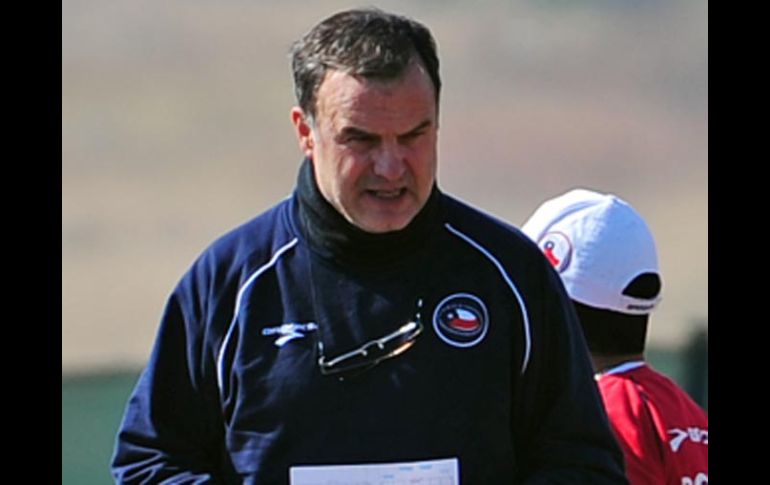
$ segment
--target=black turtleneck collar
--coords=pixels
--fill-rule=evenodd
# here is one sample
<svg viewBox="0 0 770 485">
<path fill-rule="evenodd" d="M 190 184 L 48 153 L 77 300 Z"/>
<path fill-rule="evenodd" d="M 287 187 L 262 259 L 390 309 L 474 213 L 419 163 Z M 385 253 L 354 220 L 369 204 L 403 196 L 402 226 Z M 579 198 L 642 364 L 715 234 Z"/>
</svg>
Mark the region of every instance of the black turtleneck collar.
<svg viewBox="0 0 770 485">
<path fill-rule="evenodd" d="M 339 263 L 355 265 L 360 268 L 377 267 L 406 259 L 417 252 L 440 224 L 439 204 L 440 192 L 435 183 L 425 205 L 404 229 L 385 233 L 369 233 L 349 223 L 323 196 L 317 186 L 311 161 L 307 158 L 301 165 L 298 176 L 296 193 L 298 198 L 299 220 L 303 234 L 314 251 Z"/>
</svg>

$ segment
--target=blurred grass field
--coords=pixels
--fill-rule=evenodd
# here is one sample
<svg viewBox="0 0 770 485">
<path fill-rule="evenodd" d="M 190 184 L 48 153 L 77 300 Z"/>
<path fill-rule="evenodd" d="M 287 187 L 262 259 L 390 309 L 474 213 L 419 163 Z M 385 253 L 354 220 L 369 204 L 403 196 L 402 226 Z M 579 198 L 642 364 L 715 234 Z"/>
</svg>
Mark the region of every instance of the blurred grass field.
<svg viewBox="0 0 770 485">
<path fill-rule="evenodd" d="M 126 402 L 138 376 L 138 372 L 121 372 L 112 374 L 90 375 L 62 378 L 62 485 L 99 485 L 112 483 L 109 466 L 114 440 Z"/>
</svg>

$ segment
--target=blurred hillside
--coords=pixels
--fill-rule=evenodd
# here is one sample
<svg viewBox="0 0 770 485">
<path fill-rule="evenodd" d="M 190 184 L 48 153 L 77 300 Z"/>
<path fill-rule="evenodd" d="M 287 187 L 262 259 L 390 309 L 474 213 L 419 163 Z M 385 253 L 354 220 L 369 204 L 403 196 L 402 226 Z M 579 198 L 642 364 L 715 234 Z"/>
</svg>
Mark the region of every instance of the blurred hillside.
<svg viewBox="0 0 770 485">
<path fill-rule="evenodd" d="M 290 43 L 323 17 L 357 3 L 327 0 L 312 2 L 183 1 L 65 0 L 62 5 L 62 372 L 141 366 L 149 353 L 165 299 L 184 271 L 211 240 L 287 196 L 292 189 L 301 155 L 290 129 L 289 110 L 294 102 L 287 54 Z M 577 185 L 616 193 L 631 202 L 647 220 L 657 238 L 664 279 L 664 300 L 653 318 L 650 339 L 655 345 L 679 345 L 696 324 L 704 325 L 708 318 L 707 3 L 698 1 L 563 0 L 537 1 L 393 1 L 376 2 L 381 8 L 413 16 L 430 27 L 438 41 L 444 87 L 441 109 L 439 184 L 444 190 L 519 226 L 542 201 Z"/>
</svg>

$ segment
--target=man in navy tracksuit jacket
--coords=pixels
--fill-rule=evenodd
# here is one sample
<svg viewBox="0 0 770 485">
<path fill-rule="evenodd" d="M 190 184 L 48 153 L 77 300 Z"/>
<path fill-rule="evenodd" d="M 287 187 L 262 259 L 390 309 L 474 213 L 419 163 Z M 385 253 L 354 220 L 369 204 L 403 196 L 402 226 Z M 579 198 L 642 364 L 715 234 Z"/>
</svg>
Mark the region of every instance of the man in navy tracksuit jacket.
<svg viewBox="0 0 770 485">
<path fill-rule="evenodd" d="M 354 31 L 352 43 L 384 21 L 388 40 L 403 34 L 413 45 L 396 73 L 378 77 L 326 69 L 308 102 L 299 91 L 300 105 L 292 114 L 305 157 L 293 196 L 216 241 L 196 261 L 169 298 L 152 355 L 130 399 L 117 439 L 112 471 L 118 483 L 310 483 L 299 478 L 312 466 L 396 464 L 395 474 L 416 466 L 423 470 L 436 460 L 451 464 L 458 478 L 441 483 L 485 484 L 536 483 L 624 483 L 621 454 L 611 434 L 593 379 L 589 358 L 572 307 L 557 276 L 536 246 L 517 230 L 439 191 L 435 181 L 435 140 L 438 91 L 437 62 L 425 49 L 422 25 L 378 11 L 350 11 L 329 18 L 303 40 L 306 47 L 319 30 Z"/>
</svg>

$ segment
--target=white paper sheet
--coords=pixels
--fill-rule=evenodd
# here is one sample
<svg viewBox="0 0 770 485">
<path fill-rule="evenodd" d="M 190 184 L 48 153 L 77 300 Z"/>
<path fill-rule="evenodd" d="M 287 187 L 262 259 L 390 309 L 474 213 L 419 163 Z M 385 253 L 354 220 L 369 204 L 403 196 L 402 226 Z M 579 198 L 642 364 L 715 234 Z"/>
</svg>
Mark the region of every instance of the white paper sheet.
<svg viewBox="0 0 770 485">
<path fill-rule="evenodd" d="M 323 466 L 296 466 L 290 468 L 290 485 L 459 485 L 459 463 L 457 458 L 444 459 L 425 461 L 383 464 L 331 465 Z"/>
</svg>

